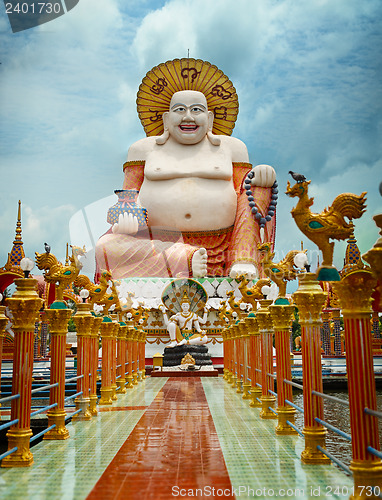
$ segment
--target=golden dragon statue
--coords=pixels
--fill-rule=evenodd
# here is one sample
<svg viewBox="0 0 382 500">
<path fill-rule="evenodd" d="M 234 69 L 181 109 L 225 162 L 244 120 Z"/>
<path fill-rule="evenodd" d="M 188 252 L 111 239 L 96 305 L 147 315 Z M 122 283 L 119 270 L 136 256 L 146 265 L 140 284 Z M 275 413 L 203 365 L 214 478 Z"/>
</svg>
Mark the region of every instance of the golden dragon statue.
<svg viewBox="0 0 382 500">
<path fill-rule="evenodd" d="M 230 290 L 226 292 L 226 296 L 227 294 L 228 299 L 227 301 L 232 311 L 232 312 L 236 312 L 238 316 L 238 319 L 242 319 L 244 316 L 245 312 L 240 306 L 240 302 L 235 301 L 234 291 Z"/>
<path fill-rule="evenodd" d="M 83 275 L 78 275 L 74 281 L 74 285 L 79 288 L 83 288 L 89 290 L 89 297 L 88 302 L 91 306 L 92 310 L 93 305 L 101 300 L 105 294 L 107 289 L 109 285 L 109 282 L 112 277 L 110 271 L 106 270 L 102 270 L 98 284 L 94 284 L 87 276 Z"/>
<path fill-rule="evenodd" d="M 78 257 L 85 255 L 86 252 L 85 247 L 71 246 L 72 252 L 72 256 L 70 256 L 68 265 L 64 265 L 50 252 L 50 248 L 44 253 L 35 252 L 36 262 L 37 267 L 41 270 L 44 270 L 44 278 L 47 283 L 56 284 L 56 301 L 63 301 L 63 293 L 66 287 L 68 287 L 77 277 L 83 266 Z"/>
<path fill-rule="evenodd" d="M 117 290 L 114 280 L 110 277 L 110 287 L 111 293 L 105 293 L 101 299 L 95 303 L 99 305 L 104 306 L 102 313 L 104 316 L 108 316 L 110 308 L 115 305 L 114 311 L 113 312 L 117 314 L 121 312 L 121 307 Z"/>
<path fill-rule="evenodd" d="M 259 262 L 265 275 L 277 284 L 279 288 L 279 293 L 278 298 L 285 298 L 287 282 L 296 279 L 298 268 L 295 266 L 294 261 L 295 256 L 300 253 L 306 253 L 306 250 L 292 250 L 288 252 L 284 258 L 277 263 L 273 262 L 273 260 L 275 253 L 271 251 L 273 245 L 269 242 L 259 244 L 257 248 L 259 252 L 260 258 Z"/>
<path fill-rule="evenodd" d="M 225 327 L 227 323 L 231 324 L 235 321 L 234 320 L 232 316 L 232 310 L 229 308 L 227 308 L 227 304 L 224 300 L 224 302 L 222 302 L 218 310 L 217 314 L 221 321 L 220 323 Z"/>
<path fill-rule="evenodd" d="M 324 209 L 321 213 L 311 213 L 310 208 L 314 202 L 314 198 L 309 198 L 308 193 L 308 187 L 311 181 L 297 182 L 292 188 L 288 180 L 286 194 L 291 197 L 299 197 L 297 205 L 292 209 L 291 213 L 299 229 L 314 243 L 318 246 L 322 253 L 323 259 L 321 268 L 335 269 L 333 266 L 333 260 L 334 242 L 328 239 L 342 240 L 347 239 L 352 235 L 354 227 L 352 219 L 360 218 L 366 209 L 366 191 L 359 196 L 351 193 L 344 193 L 337 196 L 329 207 Z M 349 221 L 345 221 L 345 216 Z"/>
<path fill-rule="evenodd" d="M 263 295 L 261 290 L 263 286 L 270 286 L 271 282 L 269 278 L 262 278 L 257 281 L 251 288 L 247 286 L 250 281 L 245 276 L 241 275 L 236 278 L 239 283 L 238 289 L 239 289 L 243 299 L 240 299 L 239 303 L 248 303 L 252 305 L 253 311 L 256 311 L 257 307 L 257 300 L 263 299 Z"/>
</svg>

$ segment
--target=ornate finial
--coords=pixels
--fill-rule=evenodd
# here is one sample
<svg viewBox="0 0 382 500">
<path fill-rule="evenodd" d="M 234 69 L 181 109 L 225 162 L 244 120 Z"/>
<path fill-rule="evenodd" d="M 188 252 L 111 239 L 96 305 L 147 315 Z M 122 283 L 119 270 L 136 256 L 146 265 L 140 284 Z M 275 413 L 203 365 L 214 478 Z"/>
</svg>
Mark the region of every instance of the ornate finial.
<svg viewBox="0 0 382 500">
<path fill-rule="evenodd" d="M 344 262 L 344 266 L 340 273 L 342 278 L 352 272 L 356 270 L 361 270 L 367 268 L 362 261 L 360 251 L 358 247 L 357 242 L 354 235 L 354 229 L 347 241 L 347 245 Z"/>
<path fill-rule="evenodd" d="M 69 245 L 70 244 L 66 243 L 66 256 L 65 265 L 68 266 L 69 264 Z"/>
<path fill-rule="evenodd" d="M 16 227 L 16 234 L 14 243 L 21 241 L 22 241 L 21 232 L 22 234 L 21 223 L 21 202 L 19 199 L 18 204 L 18 213 Z"/>
<path fill-rule="evenodd" d="M 16 227 L 16 233 L 11 252 L 8 254 L 8 258 L 6 263 L 3 269 L 6 270 L 20 271 L 20 275 L 23 276 L 23 274 L 19 266 L 20 262 L 25 256 L 23 245 L 22 237 L 21 214 L 21 202 L 19 199 L 18 206 L 18 211 Z"/>
</svg>

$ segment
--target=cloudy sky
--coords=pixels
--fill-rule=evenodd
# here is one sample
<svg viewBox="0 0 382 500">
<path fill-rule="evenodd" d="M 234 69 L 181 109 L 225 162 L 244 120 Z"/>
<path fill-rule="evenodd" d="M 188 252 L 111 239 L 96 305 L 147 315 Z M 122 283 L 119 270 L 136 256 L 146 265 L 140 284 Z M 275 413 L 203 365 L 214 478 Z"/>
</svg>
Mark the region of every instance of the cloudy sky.
<svg viewBox="0 0 382 500">
<path fill-rule="evenodd" d="M 114 190 L 122 187 L 122 168 L 129 145 L 145 135 L 137 116 L 135 100 L 139 85 L 146 72 L 159 63 L 188 56 L 209 61 L 224 71 L 236 86 L 241 110 L 233 134 L 247 143 L 252 164 L 266 163 L 275 166 L 281 191 L 278 208 L 276 247 L 281 256 L 289 249 L 299 247 L 302 236 L 289 214 L 296 201 L 284 195 L 289 170 L 301 172 L 311 179 L 310 192 L 315 198 L 313 211 L 320 211 L 340 193 L 368 191 L 368 210 L 356 224 L 356 235 L 362 252 L 367 251 L 377 239 L 377 230 L 371 216 L 381 211 L 382 202 L 378 189 L 382 176 L 382 74 L 382 2 L 378 0 L 234 0 L 80 0 L 79 4 L 64 16 L 35 28 L 13 34 L 2 3 L 0 7 L 0 111 L 1 115 L 0 216 L 0 267 L 4 264 L 13 241 L 18 199 L 22 200 L 23 238 L 27 255 L 42 251 L 46 240 L 58 258 L 64 259 L 66 242 L 85 243 L 89 247 L 107 227 L 105 209 L 115 202 Z M 344 245 L 336 244 L 335 263 L 340 269 L 343 261 Z M 84 231 L 84 213 L 91 235 Z M 304 239 L 305 247 L 315 248 Z"/>
</svg>

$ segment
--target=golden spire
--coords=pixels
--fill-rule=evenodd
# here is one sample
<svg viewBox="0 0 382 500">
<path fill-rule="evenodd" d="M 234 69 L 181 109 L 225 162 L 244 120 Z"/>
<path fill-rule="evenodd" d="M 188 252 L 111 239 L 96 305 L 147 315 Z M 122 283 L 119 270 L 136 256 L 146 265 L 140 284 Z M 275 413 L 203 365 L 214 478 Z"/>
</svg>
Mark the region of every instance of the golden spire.
<svg viewBox="0 0 382 500">
<path fill-rule="evenodd" d="M 19 199 L 18 204 L 18 212 L 16 226 L 16 233 L 15 238 L 13 242 L 13 246 L 11 251 L 8 255 L 7 263 L 5 265 L 3 269 L 9 270 L 14 267 L 19 268 L 20 260 L 25 257 L 23 246 L 22 236 L 21 215 L 21 202 Z"/>
<path fill-rule="evenodd" d="M 354 229 L 347 241 L 347 244 L 344 262 L 344 266 L 340 273 L 342 278 L 354 271 L 364 269 L 368 266 L 365 266 L 361 258 L 361 254 L 357 244 L 357 240 L 355 238 L 354 233 Z"/>
</svg>

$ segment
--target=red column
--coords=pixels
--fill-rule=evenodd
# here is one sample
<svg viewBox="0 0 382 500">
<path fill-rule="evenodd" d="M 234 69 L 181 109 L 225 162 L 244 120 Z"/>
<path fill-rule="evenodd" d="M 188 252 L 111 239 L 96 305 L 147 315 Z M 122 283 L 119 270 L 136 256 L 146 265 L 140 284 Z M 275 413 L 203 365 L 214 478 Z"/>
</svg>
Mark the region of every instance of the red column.
<svg viewBox="0 0 382 500">
<path fill-rule="evenodd" d="M 251 398 L 250 407 L 261 407 L 262 405 L 258 400 L 263 392 L 257 384 L 261 384 L 261 373 L 257 370 L 261 370 L 260 338 L 259 326 L 256 317 L 254 313 L 249 313 L 245 321 L 248 326 L 249 340 L 249 363 L 250 367 L 249 376 L 251 380 L 251 391 L 250 389 Z"/>
<path fill-rule="evenodd" d="M 49 309 L 45 312 L 48 323 L 49 321 L 50 341 L 50 354 L 51 358 L 50 375 L 50 384 L 59 384 L 58 386 L 50 389 L 50 405 L 57 403 L 57 407 L 53 408 L 48 411 L 48 428 L 55 423 L 56 427 L 44 435 L 44 440 L 63 440 L 69 438 L 69 432 L 65 425 L 65 419 L 66 415 L 65 408 L 65 380 L 66 346 L 67 325 L 72 314 L 72 310 L 68 309 L 65 303 L 61 302 L 53 302 Z"/>
<path fill-rule="evenodd" d="M 83 376 L 77 379 L 77 392 L 82 392 L 82 394 L 75 399 L 76 408 L 82 410 L 81 412 L 73 416 L 73 420 L 90 420 L 92 415 L 89 408 L 90 404 L 90 344 L 91 332 L 95 318 L 90 314 L 90 304 L 86 303 L 77 304 L 77 312 L 74 317 L 74 321 L 76 326 L 77 336 L 77 376 Z"/>
<path fill-rule="evenodd" d="M 318 445 L 325 449 L 326 429 L 315 420 L 316 416 L 323 420 L 324 407 L 322 398 L 312 394 L 312 391 L 322 392 L 323 388 L 322 379 L 320 330 L 322 325 L 321 316 L 322 308 L 326 300 L 326 296 L 319 284 L 314 273 L 299 274 L 299 288 L 293 295 L 293 300 L 298 308 L 301 327 L 301 345 L 303 372 L 304 423 L 303 433 L 305 438 L 305 448 L 301 455 L 301 459 L 304 463 L 319 464 L 330 464 L 330 460 L 317 449 Z"/>
<path fill-rule="evenodd" d="M 101 386 L 100 393 L 101 391 L 101 397 L 99 401 L 99 405 L 112 405 L 112 382 L 111 373 L 112 351 L 112 337 L 114 329 L 114 325 L 112 321 L 109 317 L 105 316 L 104 317 L 100 327 L 102 343 L 102 363 Z"/>
<path fill-rule="evenodd" d="M 120 365 L 117 370 L 117 384 L 119 393 L 126 393 L 125 380 L 125 373 L 126 351 L 126 339 L 127 325 L 123 322 L 119 322 L 120 326 L 118 334 L 117 343 L 117 365 Z"/>
<path fill-rule="evenodd" d="M 128 389 L 133 388 L 133 348 L 132 350 L 133 342 L 133 338 L 135 330 L 134 326 L 133 321 L 129 320 L 127 324 L 128 324 L 127 343 L 127 355 L 128 364 L 127 366 L 128 370 L 128 374 L 126 378 L 128 382 L 127 386 L 125 387 Z"/>
<path fill-rule="evenodd" d="M 97 416 L 98 414 L 97 405 L 98 401 L 97 390 L 98 366 L 99 339 L 100 326 L 102 322 L 102 317 L 94 317 L 94 320 L 91 332 L 90 343 L 90 397 L 90 405 L 89 410 L 92 416 Z"/>
<path fill-rule="evenodd" d="M 0 306 L 0 384 L 1 382 L 1 366 L 3 347 L 3 342 L 5 335 L 5 328 L 8 322 L 8 318 L 5 315 L 5 306 Z"/>
<path fill-rule="evenodd" d="M 29 278 L 15 279 L 16 291 L 12 298 L 8 298 L 6 302 L 10 309 L 13 316 L 12 327 L 15 335 L 14 342 L 13 371 L 12 394 L 19 394 L 20 398 L 12 401 L 11 412 L 11 420 L 19 419 L 17 423 L 11 427 L 7 433 L 8 443 L 8 450 L 18 447 L 16 451 L 4 458 L 1 462 L 1 467 L 19 467 L 30 466 L 33 462 L 33 456 L 30 450 L 30 439 L 33 433 L 30 428 L 31 391 L 33 367 L 33 354 L 34 328 L 43 300 L 39 298 L 36 292 L 37 280 Z"/>
<path fill-rule="evenodd" d="M 368 446 L 380 451 L 377 417 L 366 413 L 363 409 L 377 410 L 372 350 L 371 317 L 371 295 L 377 282 L 368 270 L 360 270 L 348 275 L 334 287 L 339 298 L 344 320 L 349 399 L 352 442 L 352 459 L 350 467 L 353 473 L 354 483 L 358 498 L 375 498 L 369 494 L 370 488 L 361 488 L 367 486 L 375 486 L 382 492 L 382 460 L 367 451 Z"/>
<path fill-rule="evenodd" d="M 293 428 L 287 424 L 288 419 L 293 425 L 296 411 L 293 407 L 287 405 L 286 400 L 293 402 L 292 386 L 284 382 L 284 380 L 291 381 L 290 337 L 290 326 L 293 316 L 294 306 L 290 305 L 272 305 L 269 307 L 275 331 L 276 365 L 277 389 L 277 408 L 278 424 L 276 428 L 276 434 L 298 434 Z"/>
<path fill-rule="evenodd" d="M 272 342 L 273 338 L 273 327 L 271 317 L 268 308 L 272 301 L 270 300 L 260 300 L 260 309 L 257 310 L 256 317 L 259 327 L 261 343 L 260 347 L 261 351 L 261 376 L 262 394 L 260 398 L 262 403 L 262 409 L 260 413 L 260 417 L 266 419 L 273 419 L 278 417 L 268 408 L 273 408 L 276 400 L 275 396 L 270 391 L 274 391 L 274 379 L 269 374 L 273 374 L 273 346 Z"/>
</svg>

